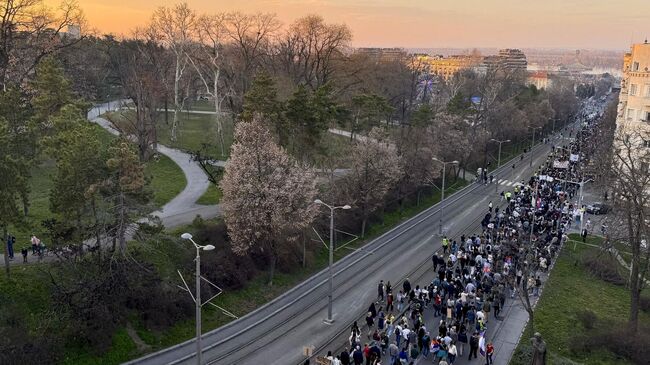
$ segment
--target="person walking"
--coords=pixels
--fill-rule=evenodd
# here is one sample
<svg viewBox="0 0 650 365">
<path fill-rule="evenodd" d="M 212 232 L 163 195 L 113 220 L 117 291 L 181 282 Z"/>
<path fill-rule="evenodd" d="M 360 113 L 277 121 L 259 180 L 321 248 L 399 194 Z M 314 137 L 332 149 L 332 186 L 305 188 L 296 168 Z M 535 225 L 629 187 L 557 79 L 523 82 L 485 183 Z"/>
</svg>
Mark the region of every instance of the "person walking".
<svg viewBox="0 0 650 365">
<path fill-rule="evenodd" d="M 443 254 L 446 255 L 449 247 L 449 238 L 448 240 L 447 236 L 443 236 L 442 242 Z"/>
<path fill-rule="evenodd" d="M 448 361 L 449 365 L 453 365 L 457 355 L 457 348 L 455 342 L 451 342 L 451 343 L 448 350 Z"/>
<path fill-rule="evenodd" d="M 469 340 L 470 349 L 469 353 L 469 357 L 468 360 L 472 360 L 473 355 L 475 359 L 478 357 L 477 355 L 479 344 L 479 335 L 477 331 L 475 331 Z"/>
<path fill-rule="evenodd" d="M 394 299 L 392 291 L 387 293 L 386 301 L 387 305 L 386 306 L 386 311 L 388 312 L 392 312 L 394 309 L 394 304 L 393 306 Z"/>
<path fill-rule="evenodd" d="M 493 342 L 489 342 L 486 347 L 486 365 L 493 365 L 493 361 L 494 347 L 492 343 Z"/>
<path fill-rule="evenodd" d="M 351 364 L 351 360 L 350 355 L 347 350 L 347 348 L 344 348 L 339 357 L 340 361 L 342 365 L 349 365 Z"/>
<path fill-rule="evenodd" d="M 383 280 L 380 280 L 377 289 L 378 296 L 377 297 L 378 301 L 384 301 L 384 284 Z"/>
</svg>

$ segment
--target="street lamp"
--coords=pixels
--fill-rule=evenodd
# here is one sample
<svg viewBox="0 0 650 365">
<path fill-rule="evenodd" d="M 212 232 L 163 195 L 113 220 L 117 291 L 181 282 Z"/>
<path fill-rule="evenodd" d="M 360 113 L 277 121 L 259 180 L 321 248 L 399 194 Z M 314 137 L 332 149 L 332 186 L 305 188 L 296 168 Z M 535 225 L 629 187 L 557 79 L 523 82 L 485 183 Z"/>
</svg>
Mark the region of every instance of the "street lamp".
<svg viewBox="0 0 650 365">
<path fill-rule="evenodd" d="M 195 277 L 196 283 L 195 305 L 196 315 L 195 313 L 196 326 L 196 343 L 197 349 L 196 354 L 197 364 L 201 365 L 201 357 L 202 353 L 201 342 L 201 303 L 200 284 L 201 280 L 200 271 L 200 250 L 208 251 L 215 250 L 214 246 L 209 244 L 202 246 L 193 241 L 193 236 L 189 233 L 183 233 L 181 236 L 182 239 L 191 241 L 194 245 L 196 249 L 196 259 L 195 257 L 196 269 Z"/>
<path fill-rule="evenodd" d="M 532 151 L 534 146 L 535 136 L 535 131 L 538 129 L 542 129 L 542 127 L 528 127 L 528 128 L 533 130 L 530 152 L 530 160 L 529 167 L 532 167 L 533 155 Z"/>
<path fill-rule="evenodd" d="M 342 209 L 346 210 L 351 209 L 351 205 L 337 206 L 332 206 L 325 203 L 319 199 L 316 199 L 313 203 L 324 206 L 330 209 L 330 234 L 329 257 L 329 282 L 328 305 L 328 315 L 324 322 L 328 324 L 332 324 L 334 322 L 332 314 L 333 298 L 333 263 L 334 229 L 334 211 L 337 209 Z"/>
<path fill-rule="evenodd" d="M 490 141 L 497 142 L 499 145 L 498 155 L 498 159 L 497 168 L 501 167 L 500 166 L 500 162 L 502 145 L 503 143 L 507 143 L 511 141 L 509 140 L 503 140 L 503 141 L 495 139 L 491 139 Z M 495 187 L 495 191 L 498 191 L 499 180 L 497 175 L 496 177 L 495 175 L 496 182 Z"/>
<path fill-rule="evenodd" d="M 443 231 L 444 206 L 445 192 L 446 167 L 447 164 L 456 164 L 460 163 L 456 160 L 446 162 L 434 157 L 431 159 L 438 162 L 443 165 L 443 174 L 442 183 L 441 198 L 440 205 L 441 203 L 439 222 L 439 235 L 442 235 Z"/>
</svg>

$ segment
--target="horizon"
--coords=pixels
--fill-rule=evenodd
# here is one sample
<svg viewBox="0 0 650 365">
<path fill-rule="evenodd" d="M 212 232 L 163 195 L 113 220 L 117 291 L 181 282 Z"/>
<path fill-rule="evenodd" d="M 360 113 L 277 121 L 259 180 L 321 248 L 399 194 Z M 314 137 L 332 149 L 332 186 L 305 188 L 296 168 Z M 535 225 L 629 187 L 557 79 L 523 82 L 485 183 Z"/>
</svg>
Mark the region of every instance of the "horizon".
<svg viewBox="0 0 650 365">
<path fill-rule="evenodd" d="M 422 0 L 403 2 L 395 0 L 251 0 L 238 3 L 222 3 L 205 0 L 194 0 L 186 3 L 198 13 L 209 13 L 239 11 L 246 13 L 262 12 L 275 13 L 284 27 L 301 17 L 311 14 L 321 15 L 327 22 L 344 23 L 353 31 L 353 47 L 448 48 L 472 49 L 478 48 L 578 49 L 613 51 L 626 51 L 632 43 L 641 43 L 650 33 L 650 26 L 643 15 L 650 13 L 650 2 L 642 0 L 624 0 L 616 3 L 604 0 L 551 0 L 531 6 L 515 0 L 494 0 L 486 1 L 472 0 L 459 4 L 451 0 L 442 0 L 432 3 Z M 160 6 L 173 6 L 179 1 L 145 0 L 134 2 L 122 0 L 105 1 L 101 0 L 86 0 L 79 3 L 85 14 L 90 28 L 98 30 L 101 34 L 129 35 L 135 27 L 147 24 L 154 10 Z M 55 6 L 60 2 L 53 0 L 46 0 L 49 6 Z"/>
</svg>

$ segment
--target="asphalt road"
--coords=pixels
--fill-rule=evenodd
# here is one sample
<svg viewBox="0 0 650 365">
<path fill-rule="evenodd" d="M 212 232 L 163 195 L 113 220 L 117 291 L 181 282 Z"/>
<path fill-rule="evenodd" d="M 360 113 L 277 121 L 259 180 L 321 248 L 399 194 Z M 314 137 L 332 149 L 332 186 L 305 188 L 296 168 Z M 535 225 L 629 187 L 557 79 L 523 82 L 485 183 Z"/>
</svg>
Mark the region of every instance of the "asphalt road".
<svg viewBox="0 0 650 365">
<path fill-rule="evenodd" d="M 334 264 L 334 325 L 323 324 L 322 319 L 326 317 L 327 299 L 327 270 L 323 270 L 281 296 L 241 318 L 203 335 L 203 361 L 208 364 L 297 364 L 304 360 L 303 346 L 312 346 L 317 350 L 329 345 L 338 333 L 347 331 L 351 322 L 358 319 L 365 311 L 376 295 L 376 285 L 379 279 L 401 282 L 408 275 L 416 276 L 418 269 L 424 270 L 424 265 L 430 264 L 431 253 L 441 248 L 441 239 L 438 235 L 439 203 L 398 226 Z M 445 231 L 449 237 L 458 237 L 465 232 L 470 232 L 478 225 L 490 200 L 497 201 L 498 197 L 494 185 L 486 186 L 473 184 L 445 200 Z M 194 364 L 195 342 L 191 340 L 132 361 L 126 364 Z M 517 182 L 531 176 L 527 155 L 523 161 L 516 160 L 516 169 L 512 169 L 512 163 L 504 165 L 497 173 L 498 178 Z M 549 145 L 539 145 L 533 150 L 534 166 L 541 164 L 550 149 Z"/>
</svg>

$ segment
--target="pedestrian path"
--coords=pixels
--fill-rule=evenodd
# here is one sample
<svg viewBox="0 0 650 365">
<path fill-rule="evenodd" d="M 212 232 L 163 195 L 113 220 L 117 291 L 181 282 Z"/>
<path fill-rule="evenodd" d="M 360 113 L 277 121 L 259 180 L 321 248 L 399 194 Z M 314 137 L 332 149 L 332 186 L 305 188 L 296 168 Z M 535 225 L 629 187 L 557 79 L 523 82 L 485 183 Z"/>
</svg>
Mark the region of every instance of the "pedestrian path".
<svg viewBox="0 0 650 365">
<path fill-rule="evenodd" d="M 518 186 L 525 186 L 521 182 L 508 180 L 506 179 L 499 179 L 497 182 L 498 185 L 503 186 L 513 187 Z"/>
</svg>

